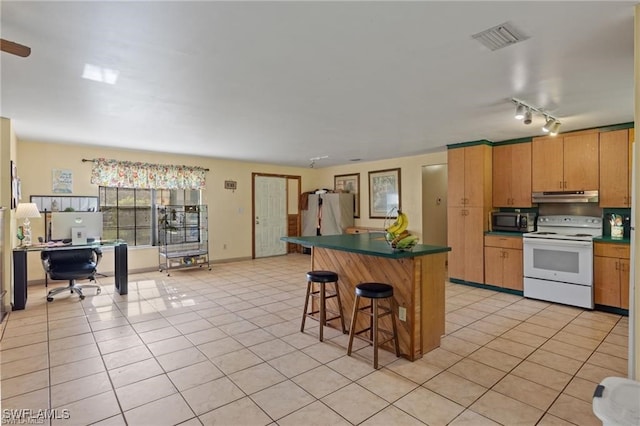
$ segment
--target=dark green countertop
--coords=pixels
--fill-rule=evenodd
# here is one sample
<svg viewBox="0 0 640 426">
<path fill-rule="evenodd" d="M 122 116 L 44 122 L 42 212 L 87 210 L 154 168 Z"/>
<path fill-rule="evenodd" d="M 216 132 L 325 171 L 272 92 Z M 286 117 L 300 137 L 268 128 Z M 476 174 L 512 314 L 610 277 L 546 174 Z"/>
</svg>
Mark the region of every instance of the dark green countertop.
<svg viewBox="0 0 640 426">
<path fill-rule="evenodd" d="M 522 238 L 523 233 L 521 232 L 498 231 L 486 231 L 485 234 L 486 235 L 504 236 L 511 237 L 517 237 Z"/>
<path fill-rule="evenodd" d="M 284 237 L 280 238 L 283 241 L 300 244 L 304 246 L 308 246 L 332 249 L 369 255 L 396 259 L 416 257 L 451 251 L 451 247 L 418 244 L 410 251 L 399 251 L 393 250 L 385 240 L 383 235 L 379 233 L 364 233 L 362 234 L 346 234 L 326 236 Z"/>
<path fill-rule="evenodd" d="M 601 236 L 603 237 L 598 237 L 594 238 L 594 242 L 614 243 L 621 244 L 630 244 L 630 238 L 626 238 L 618 239 L 620 238 L 615 239 L 610 237 L 611 236 Z"/>
</svg>

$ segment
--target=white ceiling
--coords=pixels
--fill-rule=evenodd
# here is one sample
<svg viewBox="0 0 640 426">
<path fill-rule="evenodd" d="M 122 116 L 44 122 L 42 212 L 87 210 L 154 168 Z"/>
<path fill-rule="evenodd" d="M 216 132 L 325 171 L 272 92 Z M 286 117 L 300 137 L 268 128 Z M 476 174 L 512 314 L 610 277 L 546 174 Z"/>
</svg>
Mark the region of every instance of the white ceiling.
<svg viewBox="0 0 640 426">
<path fill-rule="evenodd" d="M 25 59 L 1 53 L 1 115 L 12 119 L 19 140 L 86 144 L 206 156 L 307 167 L 311 158 L 329 156 L 316 162 L 316 167 L 344 164 L 356 158 L 366 161 L 425 153 L 443 149 L 448 144 L 483 139 L 495 141 L 540 135 L 543 118 L 537 115 L 528 127 L 514 119 L 514 96 L 559 118 L 565 131 L 633 121 L 634 80 L 633 75 L 634 1 L 506 2 L 458 1 L 436 2 L 193 2 L 5 1 L 1 2 L 1 37 L 30 46 L 33 54 Z M 518 44 L 491 52 L 470 36 L 508 20 L 531 38 Z M 120 71 L 116 85 L 110 85 L 81 78 L 85 63 Z"/>
</svg>

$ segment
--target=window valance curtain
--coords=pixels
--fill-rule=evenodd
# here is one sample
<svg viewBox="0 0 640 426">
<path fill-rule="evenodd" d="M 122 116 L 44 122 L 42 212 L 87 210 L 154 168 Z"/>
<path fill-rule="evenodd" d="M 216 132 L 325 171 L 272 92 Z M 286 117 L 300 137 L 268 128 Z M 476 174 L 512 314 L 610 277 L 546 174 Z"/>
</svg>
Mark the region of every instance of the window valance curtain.
<svg viewBox="0 0 640 426">
<path fill-rule="evenodd" d="M 91 176 L 91 183 L 101 186 L 129 188 L 158 189 L 186 189 L 199 190 L 205 188 L 205 173 L 208 169 L 181 165 L 168 165 L 123 161 L 101 158 L 93 160 Z"/>
</svg>

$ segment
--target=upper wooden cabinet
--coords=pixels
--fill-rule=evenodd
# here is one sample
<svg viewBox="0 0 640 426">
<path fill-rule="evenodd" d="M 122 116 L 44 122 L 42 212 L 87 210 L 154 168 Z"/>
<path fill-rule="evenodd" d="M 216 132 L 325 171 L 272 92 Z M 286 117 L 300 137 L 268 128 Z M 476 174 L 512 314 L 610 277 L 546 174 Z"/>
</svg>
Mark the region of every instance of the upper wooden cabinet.
<svg viewBox="0 0 640 426">
<path fill-rule="evenodd" d="M 631 207 L 631 164 L 632 156 L 631 152 L 632 140 L 629 136 L 632 129 L 620 130 L 600 133 L 599 164 L 600 162 L 600 188 L 599 201 L 600 207 Z"/>
<path fill-rule="evenodd" d="M 531 143 L 521 143 L 498 146 L 494 146 L 493 151 L 493 207 L 531 207 L 531 194 L 532 190 L 531 181 Z"/>
<path fill-rule="evenodd" d="M 568 134 L 563 137 L 542 137 L 533 139 L 532 148 L 532 192 L 553 191 L 565 191 L 598 190 L 599 186 L 598 168 L 599 164 L 598 148 L 599 144 L 599 137 L 597 132 L 578 132 L 574 134 Z"/>
<path fill-rule="evenodd" d="M 468 207 L 471 206 L 477 207 L 486 206 L 491 206 L 491 183 L 492 175 L 491 169 L 492 155 L 491 153 L 492 147 L 482 144 L 460 148 L 448 149 L 448 206 Z"/>
</svg>

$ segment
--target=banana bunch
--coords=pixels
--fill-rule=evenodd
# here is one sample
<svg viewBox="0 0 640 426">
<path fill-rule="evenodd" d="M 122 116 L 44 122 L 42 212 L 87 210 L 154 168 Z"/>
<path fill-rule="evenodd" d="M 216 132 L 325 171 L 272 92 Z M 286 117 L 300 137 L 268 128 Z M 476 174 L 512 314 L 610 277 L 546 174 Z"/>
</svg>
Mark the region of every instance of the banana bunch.
<svg viewBox="0 0 640 426">
<path fill-rule="evenodd" d="M 399 210 L 398 210 L 396 219 L 391 225 L 386 228 L 386 232 L 398 235 L 405 231 L 407 228 L 409 223 L 408 218 L 406 214 Z"/>
<path fill-rule="evenodd" d="M 418 236 L 411 235 L 407 228 L 409 223 L 408 218 L 403 212 L 399 211 L 396 220 L 389 226 L 385 229 L 386 233 L 385 238 L 392 248 L 400 250 L 408 250 L 415 246 L 418 240 Z"/>
</svg>

